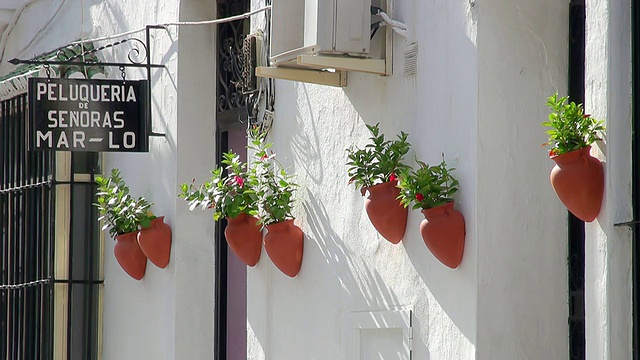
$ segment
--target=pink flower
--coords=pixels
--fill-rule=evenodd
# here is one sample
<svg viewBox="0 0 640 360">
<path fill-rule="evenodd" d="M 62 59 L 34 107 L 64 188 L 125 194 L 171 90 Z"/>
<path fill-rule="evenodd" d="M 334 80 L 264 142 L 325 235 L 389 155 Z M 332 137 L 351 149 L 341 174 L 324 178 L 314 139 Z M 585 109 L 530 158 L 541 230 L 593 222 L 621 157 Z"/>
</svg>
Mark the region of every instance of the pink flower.
<svg viewBox="0 0 640 360">
<path fill-rule="evenodd" d="M 416 193 L 415 197 L 416 201 L 419 201 L 420 202 L 424 200 L 424 195 L 420 193 Z"/>
<path fill-rule="evenodd" d="M 260 159 L 262 161 L 268 158 L 269 157 L 265 154 L 261 156 Z"/>
<path fill-rule="evenodd" d="M 389 177 L 389 181 L 394 181 L 398 179 L 396 174 L 394 173 L 396 172 L 392 173 Z"/>
<path fill-rule="evenodd" d="M 244 182 L 245 180 L 241 177 L 237 175 L 234 176 L 234 181 L 238 186 L 242 187 L 244 186 Z"/>
</svg>

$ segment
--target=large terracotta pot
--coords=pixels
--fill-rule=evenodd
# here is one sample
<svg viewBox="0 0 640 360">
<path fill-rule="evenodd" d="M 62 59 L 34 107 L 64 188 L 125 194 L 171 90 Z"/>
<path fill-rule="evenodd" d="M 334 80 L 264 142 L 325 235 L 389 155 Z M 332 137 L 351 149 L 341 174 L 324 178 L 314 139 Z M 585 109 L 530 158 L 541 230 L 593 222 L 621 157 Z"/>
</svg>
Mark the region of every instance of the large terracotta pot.
<svg viewBox="0 0 640 360">
<path fill-rule="evenodd" d="M 552 170 L 550 176 L 551 183 L 558 197 L 571 213 L 583 221 L 590 222 L 594 220 L 599 214 L 603 198 L 604 190 L 604 171 L 602 163 L 597 159 L 591 156 L 589 152 L 591 147 L 587 146 L 578 150 L 552 157 L 556 164 Z"/>
<path fill-rule="evenodd" d="M 146 257 L 140 248 L 136 236 L 137 238 L 138 231 L 116 236 L 115 238 L 117 242 L 114 248 L 114 254 L 118 262 L 125 272 L 133 278 L 137 280 L 141 280 L 145 274 L 147 261 Z"/>
<path fill-rule="evenodd" d="M 224 234 L 229 246 L 236 255 L 245 263 L 250 266 L 255 266 L 260 257 L 262 248 L 262 234 L 261 227 L 257 224 L 258 219 L 245 213 L 242 213 L 233 218 L 227 217 L 228 224 L 225 229 Z"/>
<path fill-rule="evenodd" d="M 425 218 L 420 225 L 420 232 L 425 243 L 429 249 L 437 259 L 450 268 L 457 268 L 462 260 L 464 250 L 465 238 L 465 223 L 463 215 L 454 208 L 454 201 L 443 205 L 429 209 L 421 210 Z"/>
<path fill-rule="evenodd" d="M 397 198 L 400 194 L 400 190 L 397 186 L 397 180 L 381 183 L 367 188 L 369 195 L 365 200 L 365 208 L 371 222 L 376 230 L 386 239 L 395 245 L 400 242 L 404 235 L 407 223 L 408 209 L 403 206 Z"/>
<path fill-rule="evenodd" d="M 163 221 L 164 217 L 163 215 L 152 220 L 150 226 L 141 230 L 138 235 L 138 240 L 140 247 L 149 260 L 158 267 L 164 269 L 169 263 L 171 247 L 171 228 Z"/>
<path fill-rule="evenodd" d="M 293 223 L 293 219 L 282 222 L 266 226 L 267 232 L 264 238 L 264 243 L 265 249 L 268 255 L 277 268 L 285 274 L 291 277 L 295 277 L 300 270 L 303 254 L 303 241 L 304 235 L 302 230 Z"/>
</svg>

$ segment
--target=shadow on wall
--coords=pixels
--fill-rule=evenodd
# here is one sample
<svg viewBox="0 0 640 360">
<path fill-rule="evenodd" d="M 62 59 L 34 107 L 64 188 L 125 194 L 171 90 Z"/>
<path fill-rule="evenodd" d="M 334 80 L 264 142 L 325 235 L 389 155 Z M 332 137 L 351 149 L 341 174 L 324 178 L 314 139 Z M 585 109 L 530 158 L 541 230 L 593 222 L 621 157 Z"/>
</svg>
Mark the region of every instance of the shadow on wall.
<svg viewBox="0 0 640 360">
<path fill-rule="evenodd" d="M 170 27 L 166 30 L 156 29 L 150 29 L 151 52 L 149 55 L 152 63 L 165 65 L 177 55 L 178 46 L 175 34 L 177 27 Z M 107 29 L 96 29 L 105 34 L 113 34 L 131 30 L 131 25 L 127 20 L 131 16 L 124 13 L 122 8 L 116 7 L 107 2 L 92 5 L 93 11 L 101 14 L 100 19 L 110 20 L 110 24 L 106 25 Z M 147 61 L 144 57 L 144 51 L 137 42 L 131 42 L 114 47 L 111 54 L 116 62 L 125 62 L 130 61 L 127 57 L 131 57 L 131 61 L 139 62 Z M 152 113 L 154 117 L 155 131 L 162 132 L 167 128 L 167 121 L 164 117 L 163 104 L 167 99 L 163 99 L 160 103 L 156 98 L 152 98 Z M 152 69 L 150 82 L 152 86 L 166 80 L 170 82 L 172 90 L 177 90 L 177 84 L 172 73 L 164 69 Z M 142 69 L 126 69 L 128 79 L 141 79 L 147 77 L 146 70 Z M 155 3 L 155 9 L 144 11 L 148 14 L 160 14 L 162 10 L 160 3 Z M 144 41 L 145 33 L 139 32 L 123 38 L 137 38 Z M 111 68 L 109 72 L 111 78 L 120 77 L 118 68 Z M 162 126 L 158 127 L 158 122 L 162 122 Z M 171 143 L 171 147 L 175 149 L 175 144 Z M 113 42 L 121 40 L 114 38 Z M 173 140 L 169 136 L 166 140 Z M 141 27 L 148 24 L 140 24 Z M 177 99 L 173 99 L 174 104 Z"/>
<path fill-rule="evenodd" d="M 385 309 L 390 304 L 398 304 L 398 298 L 386 285 L 378 273 L 371 270 L 367 263 L 353 258 L 350 251 L 345 245 L 342 238 L 332 229 L 330 216 L 323 204 L 319 202 L 312 193 L 307 191 L 308 199 L 304 204 L 304 208 L 307 215 L 307 224 L 310 231 L 307 238 L 315 243 L 325 267 L 334 274 L 334 278 L 338 280 L 340 287 L 345 294 L 354 299 L 363 299 L 366 305 L 371 309 Z M 354 289 L 359 290 L 357 294 Z"/>
<path fill-rule="evenodd" d="M 363 74 L 349 73 L 349 86 L 344 89 L 344 93 L 364 123 L 371 125 L 380 122 L 380 127 L 388 139 L 393 139 L 401 130 L 409 133 L 409 141 L 412 145 L 412 150 L 406 157 L 405 162 L 414 167 L 414 155 L 430 163 L 439 162 L 441 152 L 447 154 L 447 159 L 456 159 L 456 174 L 462 188 L 456 198 L 463 206 L 458 209 L 465 214 L 467 231 L 463 262 L 458 269 L 452 270 L 441 264 L 427 249 L 418 230 L 420 221 L 424 218 L 419 211 L 410 211 L 405 237 L 402 242 L 415 271 L 435 300 L 457 328 L 472 344 L 476 344 L 477 280 L 477 263 L 474 216 L 475 206 L 475 193 L 477 126 L 477 52 L 475 43 L 469 38 L 467 26 L 476 23 L 476 11 L 454 3 L 444 3 L 433 9 L 433 5 L 426 2 L 414 2 L 413 9 L 399 9 L 399 13 L 406 13 L 403 19 L 410 29 L 408 41 L 394 34 L 394 74 L 389 77 L 380 77 Z M 406 45 L 415 41 L 419 44 L 417 75 L 405 78 L 403 71 Z M 419 322 L 425 327 L 441 324 L 430 324 L 426 314 L 420 314 Z M 345 131 L 346 143 L 354 143 Z M 427 19 L 418 19 L 422 14 L 430 14 Z M 458 346 L 452 343 L 451 348 Z"/>
<path fill-rule="evenodd" d="M 315 184 L 321 184 L 324 180 L 324 169 L 323 158 L 321 155 L 323 150 L 320 146 L 320 141 L 318 136 L 317 121 L 317 117 L 310 110 L 306 112 L 305 121 L 303 121 L 302 116 L 296 116 L 296 131 L 290 131 L 291 138 L 290 145 L 292 153 L 295 159 L 295 163 L 304 169 L 304 173 L 308 175 Z M 309 110 L 311 108 L 309 96 L 303 84 L 299 87 L 295 87 L 296 91 L 300 88 L 304 91 Z M 296 114 L 302 114 L 300 107 L 296 105 Z M 305 125 L 311 127 L 310 131 L 304 131 Z"/>
<path fill-rule="evenodd" d="M 306 233 L 307 245 L 312 244 L 316 245 L 310 250 L 314 255 L 307 254 L 308 258 L 312 258 L 313 264 L 307 263 L 307 267 L 322 271 L 326 269 L 324 279 L 329 279 L 318 287 L 317 299 L 322 302 L 341 293 L 342 302 L 343 306 L 338 307 L 335 321 L 342 325 L 347 340 L 345 345 L 351 345 L 351 330 L 348 317 L 350 311 L 372 311 L 396 309 L 401 302 L 396 295 L 377 271 L 367 264 L 364 259 L 352 256 L 353 251 L 346 246 L 342 238 L 331 226 L 331 217 L 324 205 L 309 191 L 307 200 L 304 205 L 308 221 L 307 226 L 309 230 Z M 421 358 L 426 360 L 431 359 L 426 345 L 428 338 L 422 337 L 415 340 L 414 346 L 420 345 L 423 349 Z M 335 332 L 336 324 L 328 321 L 325 330 Z M 419 331 L 420 324 L 414 322 L 414 331 Z M 316 344 L 320 350 L 327 344 Z M 374 242 L 385 241 L 375 237 Z M 322 308 L 322 304 L 318 303 L 314 307 Z M 343 353 L 337 348 L 338 354 Z"/>
<path fill-rule="evenodd" d="M 348 185 L 346 166 L 347 130 L 357 122 L 358 116 L 348 103 L 351 113 L 346 113 L 347 121 L 340 117 L 340 109 L 313 109 L 317 96 L 322 97 L 326 89 L 292 82 L 278 84 L 280 93 L 294 93 L 302 97 L 298 101 L 282 102 L 277 110 L 280 123 L 286 130 L 272 133 L 270 141 L 275 142 L 274 151 L 278 153 L 286 168 L 296 175 L 299 183 L 303 184 L 298 193 L 299 205 L 296 211 L 297 223 L 305 232 L 305 252 L 302 268 L 297 278 L 285 286 L 291 288 L 292 293 L 304 294 L 304 307 L 286 309 L 289 316 L 286 327 L 307 328 L 309 323 L 313 323 L 313 330 L 294 332 L 287 345 L 272 343 L 277 338 L 268 334 L 272 325 L 260 326 L 260 316 L 255 317 L 256 323 L 252 325 L 252 316 L 247 320 L 267 358 L 277 356 L 283 345 L 294 359 L 297 354 L 320 354 L 334 358 L 344 358 L 351 348 L 351 332 L 349 317 L 351 311 L 369 310 L 373 311 L 397 308 L 402 303 L 378 271 L 380 258 L 372 265 L 367 258 L 353 255 L 363 251 L 374 259 L 381 250 L 388 251 L 381 237 L 368 232 L 363 232 L 361 224 L 367 222 L 360 193 Z M 283 310 L 276 300 L 269 300 L 264 310 L 269 313 L 265 321 L 276 324 Z M 276 270 L 270 274 L 255 274 L 261 281 L 266 280 L 270 285 L 279 284 L 279 274 Z M 392 250 L 395 262 L 405 258 L 403 247 L 396 247 Z M 340 119 L 340 123 L 333 125 L 325 122 Z M 360 241 L 348 243 L 354 238 Z M 419 341 L 427 342 L 423 336 Z M 365 250 L 355 251 L 354 247 Z M 421 345 L 426 349 L 426 343 Z"/>
<path fill-rule="evenodd" d="M 151 115 L 152 119 L 152 131 L 159 133 L 166 133 L 165 137 L 150 137 L 149 141 L 150 147 L 150 153 L 138 154 L 140 162 L 145 169 L 158 169 L 158 163 L 166 160 L 166 144 L 168 144 L 171 154 L 176 152 L 175 134 L 167 134 L 169 121 L 166 117 L 167 109 L 176 108 L 177 99 L 172 96 L 178 88 L 174 74 L 166 69 L 152 69 L 149 81 L 152 91 Z M 85 8 L 85 17 L 91 14 L 95 17 L 97 13 L 101 22 L 86 21 L 94 28 L 85 30 L 97 37 L 115 34 L 143 27 L 147 23 L 132 25 L 129 20 L 132 14 L 125 13 L 124 9 L 109 2 L 102 2 Z M 172 30 L 168 31 L 160 29 L 152 29 L 150 43 L 152 53 L 148 55 L 153 63 L 165 65 L 177 55 L 178 45 Z M 146 61 L 145 51 L 138 42 L 131 41 L 100 52 L 98 56 L 106 60 L 110 57 L 112 61 L 121 62 L 135 62 Z M 157 176 L 157 180 L 162 183 L 162 192 L 155 195 L 164 197 L 175 193 L 175 184 L 168 180 L 172 176 Z M 148 3 L 142 11 L 146 14 L 155 14 L 154 18 L 150 18 L 146 21 L 155 22 L 158 15 L 164 12 L 159 3 Z M 131 80 L 146 79 L 147 75 L 146 70 L 129 68 L 125 70 L 127 79 Z M 145 33 L 141 32 L 121 38 L 100 42 L 95 46 L 102 46 L 129 38 L 137 38 L 144 41 Z M 107 73 L 109 78 L 120 78 L 120 70 L 115 67 L 109 67 Z M 113 158 L 131 157 L 131 154 L 124 155 L 114 154 Z M 148 193 L 144 195 L 154 199 L 154 193 Z M 156 151 L 157 147 L 164 148 L 160 152 Z M 123 161 L 114 161 L 115 165 Z M 139 167 L 135 173 L 140 173 Z M 171 170 L 167 168 L 164 172 Z M 159 190 L 156 186 L 155 191 Z"/>
</svg>

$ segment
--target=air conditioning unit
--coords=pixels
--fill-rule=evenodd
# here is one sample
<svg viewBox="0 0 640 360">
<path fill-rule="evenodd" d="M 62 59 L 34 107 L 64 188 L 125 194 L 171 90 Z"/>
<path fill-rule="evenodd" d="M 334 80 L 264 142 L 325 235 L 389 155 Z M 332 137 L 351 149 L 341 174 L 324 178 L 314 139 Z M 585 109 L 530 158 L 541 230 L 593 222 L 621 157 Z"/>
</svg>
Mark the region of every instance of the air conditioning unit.
<svg viewBox="0 0 640 360">
<path fill-rule="evenodd" d="M 359 57 L 368 57 L 370 48 L 371 8 L 371 0 L 272 0 L 271 65 L 278 66 L 296 60 L 299 55 L 345 55 Z"/>
<path fill-rule="evenodd" d="M 372 5 L 376 8 L 384 9 L 385 13 L 391 14 L 392 0 L 272 0 L 271 15 L 270 53 L 268 66 L 256 67 L 256 75 L 262 77 L 277 78 L 335 86 L 346 86 L 347 71 L 355 71 L 381 75 L 391 75 L 392 44 L 392 32 L 388 26 L 373 37 L 372 26 L 380 21 L 380 17 L 372 14 Z"/>
</svg>

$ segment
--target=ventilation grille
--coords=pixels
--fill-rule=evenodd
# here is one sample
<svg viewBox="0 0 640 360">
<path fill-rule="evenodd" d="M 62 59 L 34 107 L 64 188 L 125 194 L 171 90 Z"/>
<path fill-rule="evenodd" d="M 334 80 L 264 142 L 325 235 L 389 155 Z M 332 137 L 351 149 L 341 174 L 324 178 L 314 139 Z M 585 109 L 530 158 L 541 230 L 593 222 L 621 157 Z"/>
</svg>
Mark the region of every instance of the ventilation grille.
<svg viewBox="0 0 640 360">
<path fill-rule="evenodd" d="M 414 77 L 417 75 L 418 49 L 418 43 L 412 43 L 407 46 L 404 55 L 404 77 Z"/>
</svg>

